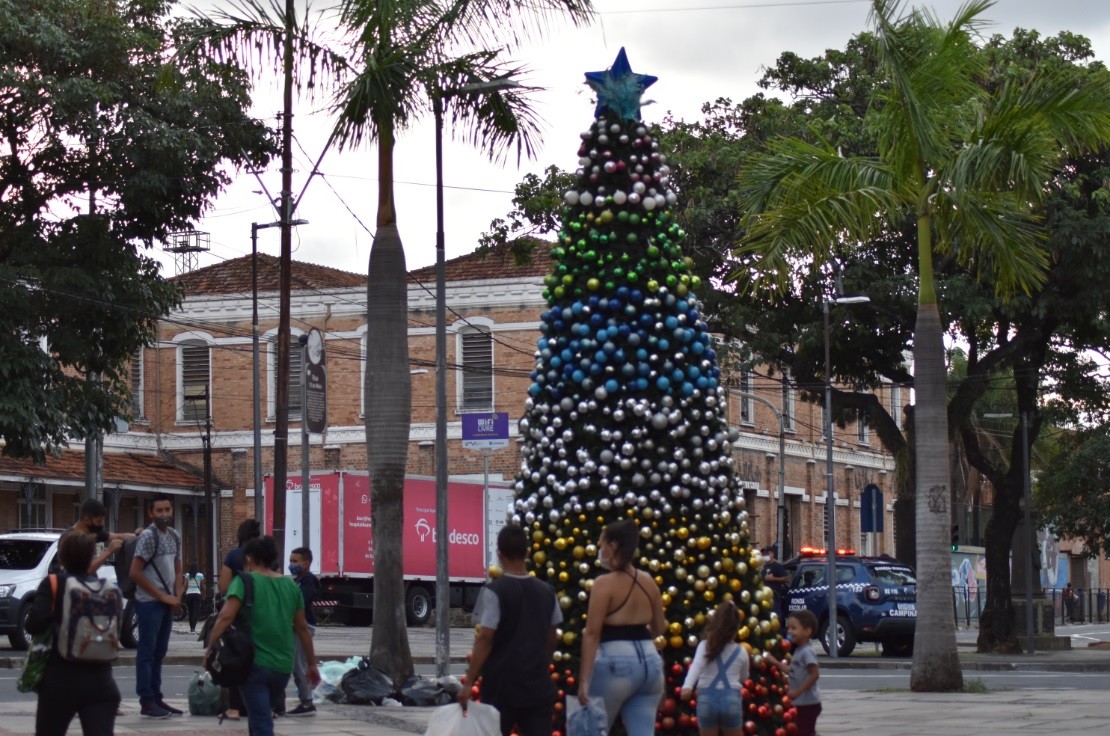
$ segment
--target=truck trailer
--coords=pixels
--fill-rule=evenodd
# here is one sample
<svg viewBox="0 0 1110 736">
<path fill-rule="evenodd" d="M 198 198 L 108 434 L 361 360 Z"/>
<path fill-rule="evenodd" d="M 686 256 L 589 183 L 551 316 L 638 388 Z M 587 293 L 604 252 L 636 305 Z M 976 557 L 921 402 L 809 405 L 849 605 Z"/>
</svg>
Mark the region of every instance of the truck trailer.
<svg viewBox="0 0 1110 736">
<path fill-rule="evenodd" d="M 374 565 L 370 480 L 366 472 L 340 470 L 311 473 L 309 491 L 309 547 L 313 553 L 312 571 L 320 578 L 319 602 L 332 610 L 330 620 L 351 625 L 369 625 L 372 616 Z M 486 487 L 481 480 L 452 479 L 448 483 L 448 539 L 450 606 L 472 610 L 481 587 L 487 582 L 490 565 L 496 564 L 496 537 L 506 518 L 513 497 L 512 490 L 504 483 Z M 436 509 L 435 478 L 420 476 L 405 477 L 402 541 L 406 615 L 410 626 L 426 625 L 436 604 Z M 303 546 L 301 476 L 289 476 L 286 486 L 286 551 Z M 266 529 L 272 529 L 273 507 L 273 479 L 266 477 Z"/>
</svg>

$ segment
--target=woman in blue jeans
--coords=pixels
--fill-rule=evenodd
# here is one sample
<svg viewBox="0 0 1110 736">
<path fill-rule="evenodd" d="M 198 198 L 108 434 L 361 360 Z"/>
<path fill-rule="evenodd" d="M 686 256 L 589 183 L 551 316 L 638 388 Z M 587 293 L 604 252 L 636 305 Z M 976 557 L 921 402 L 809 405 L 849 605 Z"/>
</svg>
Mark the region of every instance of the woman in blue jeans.
<svg viewBox="0 0 1110 736">
<path fill-rule="evenodd" d="M 315 659 L 312 638 L 305 619 L 303 597 L 298 586 L 293 580 L 273 571 L 277 558 L 277 549 L 272 536 L 250 540 L 244 549 L 245 572 L 250 575 L 253 585 L 253 602 L 250 608 L 249 621 L 255 652 L 252 670 L 240 690 L 248 718 L 250 736 L 274 736 L 271 703 L 284 700 L 284 692 L 294 666 L 294 634 L 298 637 L 307 657 L 306 679 L 314 686 L 321 680 Z M 241 578 L 237 577 L 228 586 L 227 599 L 213 627 L 210 641 L 215 642 L 235 619 L 243 606 L 245 587 Z"/>
<path fill-rule="evenodd" d="M 663 662 L 652 640 L 664 632 L 665 624 L 660 590 L 649 574 L 634 567 L 633 562 L 638 548 L 639 530 L 634 521 L 623 519 L 604 528 L 598 543 L 598 564 L 607 571 L 596 579 L 591 590 L 583 639 L 578 698 L 583 705 L 599 700 L 603 701 L 609 728 L 620 713 L 628 736 L 648 736 L 653 735 L 657 711 L 664 687 Z"/>
</svg>

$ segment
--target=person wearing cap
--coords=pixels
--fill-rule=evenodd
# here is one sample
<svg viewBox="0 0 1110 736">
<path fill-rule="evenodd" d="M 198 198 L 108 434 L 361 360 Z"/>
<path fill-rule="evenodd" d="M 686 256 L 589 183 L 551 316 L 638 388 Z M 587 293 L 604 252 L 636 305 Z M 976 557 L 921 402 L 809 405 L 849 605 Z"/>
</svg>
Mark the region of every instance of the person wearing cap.
<svg viewBox="0 0 1110 736">
<path fill-rule="evenodd" d="M 784 624 L 786 615 L 785 606 L 785 601 L 789 576 L 785 566 L 777 560 L 778 545 L 773 545 L 762 548 L 761 553 L 768 558 L 763 569 L 763 578 L 766 585 L 771 588 L 774 596 L 774 605 L 773 610 L 778 613 L 780 619 Z"/>
</svg>

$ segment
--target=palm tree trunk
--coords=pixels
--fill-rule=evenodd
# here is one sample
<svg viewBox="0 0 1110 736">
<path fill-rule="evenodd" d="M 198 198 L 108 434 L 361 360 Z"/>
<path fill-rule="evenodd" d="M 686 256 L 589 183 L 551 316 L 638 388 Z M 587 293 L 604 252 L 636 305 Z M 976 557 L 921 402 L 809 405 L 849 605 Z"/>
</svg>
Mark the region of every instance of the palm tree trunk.
<svg viewBox="0 0 1110 736">
<path fill-rule="evenodd" d="M 910 686 L 913 691 L 942 691 L 959 690 L 962 686 L 962 676 L 956 646 L 947 533 L 951 519 L 946 398 L 946 378 L 941 323 L 935 298 L 927 302 L 924 287 L 914 332 L 915 409 L 914 420 L 916 456 L 917 607 L 918 611 Z"/>
<path fill-rule="evenodd" d="M 379 188 L 378 227 L 371 250 L 367 287 L 367 341 L 365 383 L 365 419 L 369 474 L 371 483 L 372 527 L 374 550 L 374 618 L 370 655 L 371 663 L 391 676 L 398 683 L 414 671 L 406 629 L 403 570 L 403 494 L 411 420 L 411 389 L 408 349 L 407 272 L 403 245 L 397 229 L 392 194 L 393 129 L 388 125 L 379 125 Z"/>
</svg>

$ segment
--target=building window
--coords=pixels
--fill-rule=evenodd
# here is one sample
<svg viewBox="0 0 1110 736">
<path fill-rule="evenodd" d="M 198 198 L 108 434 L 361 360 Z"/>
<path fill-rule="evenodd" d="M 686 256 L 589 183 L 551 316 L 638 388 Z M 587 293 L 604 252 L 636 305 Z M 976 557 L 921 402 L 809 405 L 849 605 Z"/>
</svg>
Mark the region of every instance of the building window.
<svg viewBox="0 0 1110 736">
<path fill-rule="evenodd" d="M 360 390 L 360 418 L 365 417 L 366 399 L 366 373 L 367 353 L 368 337 L 365 333 L 361 336 L 360 343 Z"/>
<path fill-rule="evenodd" d="M 139 347 L 133 355 L 129 370 L 129 385 L 131 393 L 131 414 L 134 420 L 140 420 L 145 418 L 144 409 L 144 368 L 143 364 L 144 348 Z"/>
<path fill-rule="evenodd" d="M 792 374 L 788 371 L 783 375 L 782 394 L 782 417 L 783 427 L 785 431 L 792 432 L 796 431 L 796 397 L 795 390 L 792 383 Z"/>
<path fill-rule="evenodd" d="M 39 529 L 48 528 L 46 489 L 44 484 L 35 482 L 25 482 L 20 484 L 18 520 L 20 529 Z"/>
<path fill-rule="evenodd" d="M 866 413 L 862 410 L 858 410 L 856 419 L 857 433 L 857 439 L 859 444 L 864 445 L 870 445 L 870 440 L 869 427 L 866 420 Z"/>
<path fill-rule="evenodd" d="M 739 390 L 741 393 L 739 396 L 739 419 L 741 424 L 754 425 L 755 421 L 755 402 L 752 396 L 754 393 L 754 374 L 750 371 L 743 371 L 739 377 Z"/>
<path fill-rule="evenodd" d="M 488 411 L 493 409 L 493 344 L 492 335 L 488 327 L 469 327 L 460 332 L 460 339 L 462 363 L 461 370 L 461 399 L 458 410 L 462 413 L 480 411 Z"/>
<path fill-rule="evenodd" d="M 902 416 L 903 412 L 902 399 L 902 386 L 893 383 L 890 390 L 890 413 L 896 425 L 899 429 L 903 429 L 903 420 Z"/>
<path fill-rule="evenodd" d="M 186 422 L 205 422 L 209 415 L 208 401 L 210 394 L 210 349 L 207 343 L 200 341 L 190 341 L 180 345 L 180 392 L 181 402 L 180 419 Z"/>
<path fill-rule="evenodd" d="M 290 340 L 289 357 L 289 382 L 288 405 L 288 419 L 295 421 L 301 418 L 302 395 L 303 351 L 298 335 L 292 335 Z M 269 342 L 269 386 L 268 419 L 272 421 L 276 417 L 277 381 L 277 340 L 272 338 Z"/>
</svg>

